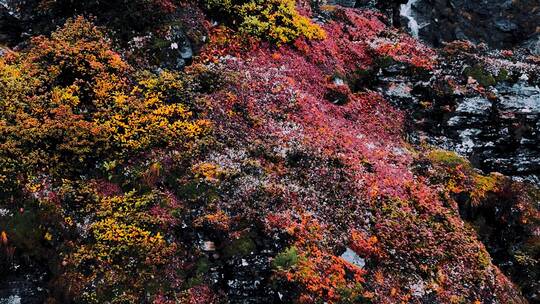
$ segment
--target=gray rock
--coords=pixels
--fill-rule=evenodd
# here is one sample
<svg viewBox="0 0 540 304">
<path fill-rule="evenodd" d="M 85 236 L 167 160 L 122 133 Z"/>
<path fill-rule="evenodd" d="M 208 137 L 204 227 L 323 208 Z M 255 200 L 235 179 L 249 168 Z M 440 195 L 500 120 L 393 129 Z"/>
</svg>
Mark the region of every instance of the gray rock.
<svg viewBox="0 0 540 304">
<path fill-rule="evenodd" d="M 340 5 L 346 7 L 355 7 L 357 1 L 355 0 L 327 0 L 326 3 L 330 5 Z"/>
<path fill-rule="evenodd" d="M 528 51 L 533 55 L 540 56 L 540 33 L 539 33 L 530 38 L 526 41 L 523 43 L 522 47 Z"/>
<path fill-rule="evenodd" d="M 365 264 L 365 260 L 359 256 L 351 249 L 347 247 L 346 250 L 341 256 L 344 260 L 352 264 L 361 268 L 364 268 L 366 263 Z"/>
</svg>

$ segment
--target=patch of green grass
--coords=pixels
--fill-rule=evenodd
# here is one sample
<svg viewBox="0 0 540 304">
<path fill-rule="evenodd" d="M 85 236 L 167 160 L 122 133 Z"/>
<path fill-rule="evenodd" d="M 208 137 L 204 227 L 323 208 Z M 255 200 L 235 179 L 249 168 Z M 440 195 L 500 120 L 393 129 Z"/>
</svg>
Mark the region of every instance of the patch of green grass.
<svg viewBox="0 0 540 304">
<path fill-rule="evenodd" d="M 272 266 L 276 269 L 280 270 L 284 270 L 289 269 L 295 266 L 298 262 L 300 258 L 298 254 L 298 252 L 297 248 L 293 246 L 288 248 L 284 251 L 278 254 L 274 259 L 272 263 Z"/>
<path fill-rule="evenodd" d="M 460 156 L 454 152 L 442 150 L 433 150 L 428 155 L 428 159 L 432 162 L 441 165 L 449 167 L 455 167 L 461 165 L 466 166 L 470 165 L 469 164 L 468 160 Z"/>
<path fill-rule="evenodd" d="M 249 236 L 245 236 L 238 239 L 233 240 L 231 243 L 224 248 L 224 256 L 227 258 L 235 256 L 244 256 L 248 255 L 256 249 L 256 244 Z"/>
<path fill-rule="evenodd" d="M 464 70 L 464 74 L 465 76 L 474 78 L 479 84 L 485 87 L 492 86 L 493 86 L 497 83 L 497 79 L 494 76 L 479 65 L 475 65 L 474 67 L 468 67 Z"/>
</svg>

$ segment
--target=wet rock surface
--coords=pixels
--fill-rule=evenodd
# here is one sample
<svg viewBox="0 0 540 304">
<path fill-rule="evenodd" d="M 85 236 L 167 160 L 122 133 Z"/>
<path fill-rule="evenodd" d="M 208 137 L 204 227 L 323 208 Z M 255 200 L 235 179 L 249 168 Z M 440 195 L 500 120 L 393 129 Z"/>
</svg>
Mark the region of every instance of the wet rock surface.
<svg viewBox="0 0 540 304">
<path fill-rule="evenodd" d="M 11 0 L 0 0 L 0 44 L 11 44 L 15 42 L 19 39 L 23 31 L 20 14 L 14 5 Z"/>
<path fill-rule="evenodd" d="M 538 203 L 539 194 L 538 189 L 524 184 L 507 184 L 502 186 L 501 194 L 489 196 L 487 203 L 476 206 L 464 204 L 460 207 L 460 215 L 465 220 L 476 230 L 478 237 L 487 248 L 494 263 L 521 288 L 522 292 L 530 303 L 540 303 L 540 269 L 536 266 L 534 248 L 534 241 L 537 237 L 537 229 L 533 219 L 528 216 L 539 208 Z M 522 191 L 528 194 L 524 195 L 529 197 L 530 206 L 523 199 L 523 194 L 517 194 Z"/>
<path fill-rule="evenodd" d="M 538 56 L 540 56 L 540 34 L 537 34 L 535 35 L 523 43 L 522 47 L 532 54 Z"/>
<path fill-rule="evenodd" d="M 236 257 L 228 260 L 223 268 L 229 296 L 231 303 L 257 303 L 272 302 L 272 298 L 277 297 L 265 289 L 266 284 L 265 280 L 268 280 L 269 274 L 271 273 L 270 262 L 272 252 L 269 251 L 265 252 L 253 252 L 243 257 Z"/>
<path fill-rule="evenodd" d="M 268 288 L 270 278 L 273 272 L 272 265 L 272 260 L 280 249 L 280 245 L 268 239 L 263 238 L 252 233 L 248 236 L 244 236 L 230 242 L 222 241 L 217 233 L 210 231 L 203 233 L 192 233 L 191 237 L 198 240 L 201 245 L 201 249 L 206 253 L 206 258 L 200 259 L 198 268 L 207 272 L 212 279 L 212 283 L 217 287 L 227 291 L 229 303 L 247 304 L 262 303 L 280 303 L 283 296 L 279 294 L 280 289 Z M 212 239 L 217 241 L 208 241 Z"/>
<path fill-rule="evenodd" d="M 455 151 L 463 155 L 468 155 L 470 159 L 486 172 L 499 172 L 516 177 L 527 179 L 536 183 L 540 182 L 539 178 L 540 166 L 540 152 L 538 144 L 539 139 L 540 90 L 536 87 L 521 83 L 511 85 L 505 84 L 497 86 L 498 95 L 493 101 L 483 96 L 468 97 L 457 100 L 457 107 L 454 112 L 444 115 L 438 126 L 439 130 L 432 128 L 435 137 L 428 140 L 433 143 Z"/>
<path fill-rule="evenodd" d="M 392 66 L 382 69 L 378 76 L 378 90 L 396 105 L 409 113 L 412 131 L 411 140 L 416 143 L 423 142 L 456 152 L 469 158 L 474 165 L 485 172 L 499 172 L 519 180 L 525 180 L 536 184 L 540 184 L 540 89 L 536 80 L 530 80 L 526 73 L 521 75 L 521 79 L 498 82 L 487 89 L 476 90 L 471 87 L 478 88 L 477 80 L 461 73 L 464 68 L 446 66 L 443 70 L 447 72 L 454 71 L 455 75 L 438 75 L 437 71 L 428 75 L 407 72 L 404 66 Z M 447 79 L 461 81 L 463 85 L 458 85 L 443 94 L 440 82 L 447 84 Z"/>
<path fill-rule="evenodd" d="M 152 61 L 145 64 L 151 64 L 157 69 L 181 70 L 190 62 L 205 42 L 207 35 L 204 31 L 202 12 L 196 7 L 187 6 L 166 17 L 154 10 L 145 12 L 136 10 L 137 16 L 130 12 L 119 12 L 120 8 L 109 11 L 99 6 L 99 2 L 66 2 L 54 1 L 43 3 L 37 0 L 0 0 L 0 48 L 5 45 L 17 49 L 24 48 L 27 43 L 26 38 L 35 35 L 47 35 L 67 20 L 73 11 L 85 16 L 91 16 L 99 26 L 110 27 L 117 37 L 116 42 L 129 49 L 132 57 L 141 57 L 141 54 L 150 54 Z M 122 18 L 112 17 L 116 14 L 121 14 Z M 110 8 L 120 4 L 113 2 Z"/>
<path fill-rule="evenodd" d="M 33 224 L 35 220 L 32 213 L 23 211 L 4 208 L 0 208 L 0 304 L 36 304 L 44 302 L 48 294 L 47 283 L 50 274 L 46 259 L 51 258 L 44 253 L 46 251 L 39 240 L 37 242 L 35 237 L 37 229 Z M 6 233 L 6 231 L 15 231 L 12 233 Z"/>
<path fill-rule="evenodd" d="M 47 273 L 47 271 L 41 267 L 32 263 L 26 263 L 20 264 L 17 262 L 13 262 L 10 266 L 3 270 L 0 279 L 0 304 L 38 304 L 43 303 L 47 295 L 47 293 L 44 285 Z"/>
<path fill-rule="evenodd" d="M 355 7 L 357 1 L 355 0 L 328 0 L 327 3 L 327 4 L 332 5 L 341 5 L 347 7 Z"/>
<path fill-rule="evenodd" d="M 495 48 L 506 48 L 524 41 L 534 34 L 540 24 L 540 2 L 536 0 L 522 0 L 516 1 L 498 0 L 494 1 L 436 0 L 418 0 L 413 6 L 413 11 L 420 28 L 420 37 L 434 46 L 440 46 L 444 41 L 463 40 L 469 40 L 476 43 L 484 42 Z"/>
</svg>

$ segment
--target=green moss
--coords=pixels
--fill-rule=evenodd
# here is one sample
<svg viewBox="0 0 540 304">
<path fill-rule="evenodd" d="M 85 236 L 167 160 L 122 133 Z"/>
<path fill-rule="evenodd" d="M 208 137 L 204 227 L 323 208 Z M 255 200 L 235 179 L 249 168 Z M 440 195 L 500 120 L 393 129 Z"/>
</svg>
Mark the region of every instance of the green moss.
<svg viewBox="0 0 540 304">
<path fill-rule="evenodd" d="M 284 270 L 289 269 L 293 267 L 298 263 L 299 259 L 298 251 L 296 247 L 293 246 L 288 248 L 284 251 L 278 254 L 274 259 L 272 263 L 272 266 L 276 269 L 280 270 Z"/>
<path fill-rule="evenodd" d="M 185 287 L 189 289 L 189 288 L 200 285 L 204 282 L 202 278 L 200 277 L 193 277 L 188 279 Z"/>
<path fill-rule="evenodd" d="M 195 201 L 203 198 L 207 202 L 213 202 L 219 199 L 216 187 L 207 183 L 198 181 L 196 180 L 192 180 L 185 184 L 178 185 L 177 181 L 173 181 L 173 183 L 176 187 L 176 194 L 181 198 L 187 200 Z"/>
<path fill-rule="evenodd" d="M 509 79 L 509 72 L 505 69 L 500 69 L 498 74 L 496 78 L 497 82 L 501 82 L 506 81 Z"/>
<path fill-rule="evenodd" d="M 245 236 L 238 239 L 233 240 L 230 244 L 225 247 L 223 253 L 226 258 L 229 258 L 235 256 L 244 256 L 248 255 L 256 249 L 256 244 L 249 236 Z"/>
<path fill-rule="evenodd" d="M 27 208 L 23 213 L 15 212 L 12 216 L 8 216 L 7 219 L 3 217 L 0 217 L 0 231 L 5 231 L 8 238 L 9 244 L 17 248 L 17 250 L 34 257 L 40 257 L 44 254 L 43 239 L 44 241 L 45 231 L 39 225 L 40 221 L 39 216 L 36 211 Z"/>
<path fill-rule="evenodd" d="M 373 303 L 371 299 L 365 298 L 363 295 L 364 288 L 363 287 L 360 283 L 357 283 L 354 287 L 350 288 L 342 287 L 344 288 L 338 288 L 338 292 L 340 296 L 339 304 L 366 304 Z"/>
<path fill-rule="evenodd" d="M 467 67 L 464 71 L 464 75 L 467 77 L 471 77 L 475 79 L 481 85 L 485 87 L 492 86 L 496 84 L 497 83 L 497 79 L 490 73 L 483 68 L 483 67 L 479 65 L 475 65 L 474 67 Z"/>
<path fill-rule="evenodd" d="M 153 40 L 153 47 L 157 49 L 168 48 L 169 48 L 171 43 L 169 40 L 157 38 Z"/>
<path fill-rule="evenodd" d="M 460 165 L 465 166 L 469 166 L 469 162 L 464 158 L 453 152 L 442 150 L 433 150 L 428 155 L 428 159 L 434 163 L 448 167 L 455 167 Z"/>
<path fill-rule="evenodd" d="M 210 261 L 205 256 L 197 261 L 196 268 L 196 274 L 199 275 L 203 275 L 209 271 L 210 267 Z"/>
<path fill-rule="evenodd" d="M 376 66 L 380 67 L 381 68 L 385 68 L 390 66 L 396 63 L 396 61 L 390 56 L 381 56 L 376 59 Z"/>
</svg>

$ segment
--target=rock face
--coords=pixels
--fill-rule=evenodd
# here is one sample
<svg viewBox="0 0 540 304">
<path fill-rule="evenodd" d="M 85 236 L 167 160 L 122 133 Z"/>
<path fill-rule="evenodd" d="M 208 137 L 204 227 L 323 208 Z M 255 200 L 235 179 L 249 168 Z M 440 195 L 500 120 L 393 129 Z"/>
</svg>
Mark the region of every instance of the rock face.
<svg viewBox="0 0 540 304">
<path fill-rule="evenodd" d="M 525 42 L 526 43 L 523 43 L 522 47 L 532 54 L 538 56 L 540 56 L 540 33 L 538 34 L 536 34 Z"/>
<path fill-rule="evenodd" d="M 409 140 L 418 145 L 426 143 L 467 156 L 474 166 L 486 172 L 500 172 L 519 180 L 531 182 L 522 184 L 523 189 L 516 192 L 514 186 L 502 187 L 501 196 L 490 196 L 483 205 L 460 205 L 460 215 L 474 227 L 489 252 L 494 263 L 517 284 L 530 303 L 540 303 L 538 268 L 522 262 L 521 255 L 537 236 L 537 226 L 521 215 L 517 215 L 518 210 L 527 210 L 519 199 L 520 193 L 528 193 L 535 197 L 532 201 L 537 202 L 539 196 L 534 187 L 540 184 L 540 92 L 534 64 L 529 65 L 524 57 L 501 60 L 492 54 L 505 53 L 489 51 L 487 55 L 473 50 L 469 56 L 455 56 L 442 52 L 440 59 L 454 64 L 444 64 L 432 73 L 413 73 L 404 66 L 397 64 L 381 68 L 375 80 L 369 81 L 376 84 L 376 89 L 395 105 L 409 114 Z M 478 82 L 488 82 L 489 74 L 487 65 L 498 66 L 500 79 L 501 71 L 507 71 L 509 77 L 482 88 Z M 463 72 L 466 68 L 479 62 L 486 71 L 473 73 L 480 81 Z M 537 212 L 539 203 L 530 204 L 531 215 Z M 462 49 L 463 54 L 469 52 Z"/>
<path fill-rule="evenodd" d="M 327 4 L 332 5 L 339 5 L 347 7 L 355 7 L 357 1 L 355 0 L 328 0 L 327 3 Z"/>
<path fill-rule="evenodd" d="M 8 0 L 0 0 L 0 43 L 13 43 L 20 39 L 20 36 L 23 31 L 22 27 L 19 13 L 13 4 Z"/>
<path fill-rule="evenodd" d="M 533 72 L 529 74 L 520 74 L 527 65 L 523 62 L 518 61 L 517 70 L 511 71 L 511 64 L 499 70 L 509 74 L 507 81 L 498 81 L 487 71 L 473 73 L 481 82 L 494 83 L 478 90 L 478 81 L 467 74 L 467 59 L 450 58 L 445 60 L 459 62 L 458 66 L 445 66 L 439 71 L 444 71 L 444 75 L 431 74 L 423 76 L 408 74 L 403 67 L 395 66 L 384 68 L 379 75 L 379 91 L 397 106 L 409 112 L 415 135 L 414 142 L 424 141 L 435 146 L 454 151 L 469 158 L 473 164 L 485 172 L 497 172 L 540 185 L 540 89 L 536 80 Z M 441 93 L 436 82 L 450 77 L 463 84 L 452 88 L 446 93 Z M 491 58 L 492 62 L 499 62 Z"/>
<path fill-rule="evenodd" d="M 479 1 L 457 0 L 418 0 L 413 7 L 417 22 L 421 25 L 420 36 L 427 42 L 438 47 L 443 41 L 462 40 L 469 40 L 476 43 L 484 42 L 495 48 L 504 48 L 515 45 L 528 39 L 537 29 L 540 24 L 540 0 L 519 0 L 515 1 L 505 0 L 487 0 Z"/>
<path fill-rule="evenodd" d="M 2 251 L 0 256 L 3 260 L 0 264 L 0 273 L 3 273 L 0 277 L 0 303 L 4 304 L 36 304 L 44 302 L 47 294 L 45 281 L 47 272 L 44 264 L 39 265 L 35 261 L 31 261 L 28 257 L 23 258 L 17 257 L 10 260 L 5 257 Z"/>
<path fill-rule="evenodd" d="M 465 155 L 469 155 L 473 161 L 478 163 L 479 167 L 488 172 L 501 172 L 518 177 L 524 177 L 539 184 L 540 160 L 540 151 L 537 144 L 540 139 L 540 90 L 524 83 L 519 83 L 511 85 L 506 84 L 497 86 L 498 98 L 492 101 L 485 97 L 470 97 L 460 100 L 456 110 L 441 122 L 442 135 L 452 140 L 446 143 L 448 147 Z"/>
</svg>

